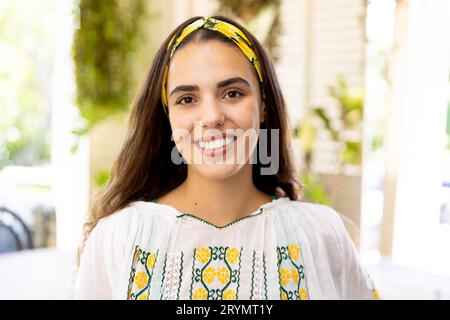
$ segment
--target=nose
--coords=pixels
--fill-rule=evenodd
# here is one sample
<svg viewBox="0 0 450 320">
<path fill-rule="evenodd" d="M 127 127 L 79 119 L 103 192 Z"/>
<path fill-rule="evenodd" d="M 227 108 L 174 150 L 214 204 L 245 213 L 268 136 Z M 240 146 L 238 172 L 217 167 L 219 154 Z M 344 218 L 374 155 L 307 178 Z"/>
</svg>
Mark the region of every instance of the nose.
<svg viewBox="0 0 450 320">
<path fill-rule="evenodd" d="M 225 120 L 225 116 L 221 106 L 215 99 L 208 99 L 203 106 L 202 111 L 201 120 L 204 128 L 214 128 L 219 127 L 224 124 Z"/>
</svg>

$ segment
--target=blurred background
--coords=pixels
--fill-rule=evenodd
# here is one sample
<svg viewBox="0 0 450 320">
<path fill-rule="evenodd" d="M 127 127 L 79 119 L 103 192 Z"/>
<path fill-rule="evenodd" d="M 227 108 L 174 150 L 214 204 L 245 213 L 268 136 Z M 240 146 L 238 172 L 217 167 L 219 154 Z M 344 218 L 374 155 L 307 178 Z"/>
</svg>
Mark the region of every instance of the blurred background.
<svg viewBox="0 0 450 320">
<path fill-rule="evenodd" d="M 78 244 L 90 197 L 108 181 L 110 168 L 124 138 L 130 103 L 143 80 L 157 49 L 173 28 L 190 16 L 222 14 L 234 17 L 249 28 L 270 52 L 286 99 L 292 130 L 292 139 L 296 161 L 306 197 L 311 201 L 330 205 L 341 213 L 359 251 L 361 261 L 378 288 L 382 299 L 450 299 L 450 1 L 444 0 L 171 0 L 164 1 L 145 0 L 0 0 L 0 299 L 64 299 L 68 298 L 67 285 L 75 263 L 75 250 Z"/>
</svg>

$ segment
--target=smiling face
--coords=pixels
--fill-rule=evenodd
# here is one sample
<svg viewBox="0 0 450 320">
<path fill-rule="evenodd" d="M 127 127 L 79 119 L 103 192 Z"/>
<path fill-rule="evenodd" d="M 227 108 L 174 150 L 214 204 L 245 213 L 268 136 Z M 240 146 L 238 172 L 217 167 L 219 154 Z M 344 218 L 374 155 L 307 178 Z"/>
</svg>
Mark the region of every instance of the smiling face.
<svg viewBox="0 0 450 320">
<path fill-rule="evenodd" d="M 209 40 L 200 42 L 193 41 L 178 49 L 170 61 L 167 82 L 167 92 L 170 123 L 177 149 L 187 162 L 188 166 L 205 177 L 213 179 L 218 179 L 230 177 L 240 171 L 244 165 L 249 165 L 248 161 L 256 145 L 260 124 L 264 118 L 262 102 L 259 83 L 256 72 L 250 62 L 238 48 L 231 44 L 227 44 L 217 40 Z"/>
</svg>

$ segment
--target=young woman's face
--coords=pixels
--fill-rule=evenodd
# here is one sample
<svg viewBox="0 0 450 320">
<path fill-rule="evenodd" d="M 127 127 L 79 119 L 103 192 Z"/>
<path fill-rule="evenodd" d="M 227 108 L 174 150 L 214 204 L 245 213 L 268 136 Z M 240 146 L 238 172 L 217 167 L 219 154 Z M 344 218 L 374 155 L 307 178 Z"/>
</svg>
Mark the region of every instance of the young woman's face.
<svg viewBox="0 0 450 320">
<path fill-rule="evenodd" d="M 170 124 L 177 149 L 190 166 L 203 176 L 212 179 L 220 179 L 229 177 L 235 174 L 247 163 L 255 148 L 259 132 L 260 123 L 264 120 L 263 107 L 257 74 L 250 62 L 240 50 L 233 45 L 214 40 L 203 42 L 192 42 L 176 51 L 170 62 L 167 83 L 167 92 Z"/>
</svg>

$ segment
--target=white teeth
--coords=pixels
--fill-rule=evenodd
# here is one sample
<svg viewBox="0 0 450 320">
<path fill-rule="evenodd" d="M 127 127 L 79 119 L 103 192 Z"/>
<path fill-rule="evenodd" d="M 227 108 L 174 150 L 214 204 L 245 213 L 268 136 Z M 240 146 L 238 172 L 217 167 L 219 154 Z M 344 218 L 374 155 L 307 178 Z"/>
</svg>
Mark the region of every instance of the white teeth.
<svg viewBox="0 0 450 320">
<path fill-rule="evenodd" d="M 199 141 L 199 143 L 200 147 L 204 149 L 211 150 L 221 148 L 233 142 L 234 140 L 234 138 L 230 137 L 225 138 L 227 139 L 222 139 L 211 141 Z"/>
</svg>

